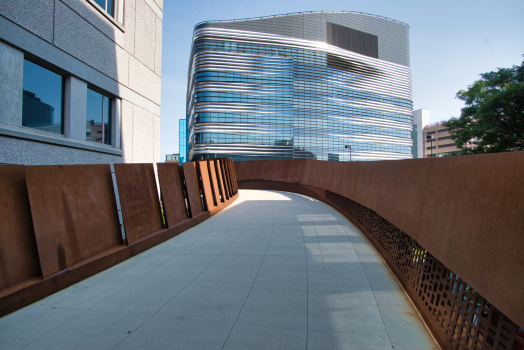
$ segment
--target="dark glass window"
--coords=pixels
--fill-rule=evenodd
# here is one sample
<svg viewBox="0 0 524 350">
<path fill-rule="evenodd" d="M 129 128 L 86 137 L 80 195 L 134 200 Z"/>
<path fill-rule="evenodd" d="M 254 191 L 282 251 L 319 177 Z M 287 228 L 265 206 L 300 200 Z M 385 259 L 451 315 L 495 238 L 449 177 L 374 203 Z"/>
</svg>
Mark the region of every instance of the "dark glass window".
<svg viewBox="0 0 524 350">
<path fill-rule="evenodd" d="M 114 0 L 94 0 L 96 3 L 110 15 L 114 17 Z"/>
<path fill-rule="evenodd" d="M 61 134 L 63 133 L 63 90 L 64 82 L 62 76 L 30 61 L 24 59 L 23 84 L 23 101 L 22 124 L 24 126 L 39 129 L 45 131 Z"/>
<path fill-rule="evenodd" d="M 87 102 L 86 125 L 86 140 L 102 143 L 110 145 L 111 143 L 111 111 L 112 99 L 88 88 L 87 91 Z"/>
<path fill-rule="evenodd" d="M 327 34 L 327 39 L 328 43 L 344 49 L 368 56 L 378 58 L 378 36 L 363 32 L 350 28 L 335 24 L 330 22 L 326 22 Z"/>
</svg>

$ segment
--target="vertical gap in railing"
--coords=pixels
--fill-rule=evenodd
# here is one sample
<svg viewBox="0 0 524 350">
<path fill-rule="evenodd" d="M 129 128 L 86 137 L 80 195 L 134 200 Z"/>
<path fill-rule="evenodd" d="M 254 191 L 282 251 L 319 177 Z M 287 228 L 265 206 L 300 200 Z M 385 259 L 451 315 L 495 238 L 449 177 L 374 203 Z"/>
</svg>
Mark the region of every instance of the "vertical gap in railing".
<svg viewBox="0 0 524 350">
<path fill-rule="evenodd" d="M 204 198 L 204 194 L 203 187 L 204 189 L 203 181 L 200 169 L 200 164 L 196 162 L 194 162 L 196 166 L 195 167 L 197 178 L 199 190 L 200 198 L 203 210 L 203 211 L 207 211 L 210 209 L 208 208 L 207 207 Z"/>
<path fill-rule="evenodd" d="M 188 193 L 187 189 L 186 182 L 182 166 L 179 166 L 178 171 L 179 171 L 179 175 L 181 179 L 182 185 L 182 191 L 184 198 L 185 206 L 186 210 L 187 218 L 191 218 L 192 216 L 190 207 L 189 202 Z"/>
<path fill-rule="evenodd" d="M 118 213 L 119 222 L 121 230 L 122 237 L 124 244 L 127 242 L 125 230 L 122 213 L 120 200 L 117 182 L 115 173 L 114 164 L 110 164 L 111 173 L 114 191 L 115 197 Z"/>
<path fill-rule="evenodd" d="M 167 228 L 167 219 L 166 221 L 164 206 L 163 195 L 160 187 L 159 186 L 160 196 L 160 206 L 162 218 L 163 228 Z"/>
</svg>

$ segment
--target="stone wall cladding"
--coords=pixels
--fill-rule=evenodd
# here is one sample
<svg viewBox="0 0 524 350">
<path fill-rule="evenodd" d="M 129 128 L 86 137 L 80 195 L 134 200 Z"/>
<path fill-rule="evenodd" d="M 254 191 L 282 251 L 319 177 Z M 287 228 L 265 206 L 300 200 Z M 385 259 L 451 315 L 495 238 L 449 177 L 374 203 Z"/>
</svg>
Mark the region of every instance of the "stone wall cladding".
<svg viewBox="0 0 524 350">
<path fill-rule="evenodd" d="M 75 65 L 86 66 L 80 70 L 94 69 L 105 79 L 114 81 L 116 88 L 107 92 L 122 98 L 121 131 L 121 143 L 124 153 L 123 157 L 106 155 L 88 151 L 80 157 L 85 160 L 87 154 L 92 154 L 93 160 L 82 163 L 99 163 L 98 159 L 105 159 L 107 163 L 138 160 L 152 162 L 160 160 L 159 141 L 159 118 L 161 82 L 162 16 L 162 0 L 124 0 L 123 25 L 116 24 L 86 0 L 10 0 L 0 2 L 0 15 L 41 39 L 29 34 L 28 40 L 35 42 L 25 46 L 21 49 L 57 67 L 71 72 L 93 86 L 105 89 L 100 83 L 99 77 L 92 74 L 84 76 L 64 65 L 64 60 L 48 49 L 50 44 L 75 59 Z M 35 158 L 31 155 L 22 158 L 28 160 L 32 164 L 64 164 L 79 154 L 77 150 L 56 145 L 49 145 L 48 149 L 63 149 L 60 156 L 41 154 Z M 143 121 L 139 111 L 137 119 L 147 124 L 145 135 L 140 128 L 142 123 L 133 123 L 134 107 L 140 104 L 149 115 L 148 122 Z M 141 147 L 148 149 L 137 152 L 133 158 L 133 139 L 139 140 Z M 27 140 L 25 145 L 41 149 L 43 145 Z M 13 157 L 1 155 L 0 162 L 12 162 Z M 133 101 L 136 92 L 141 100 Z M 42 163 L 33 163 L 40 157 Z M 47 48 L 40 39 L 49 43 Z M 19 111 L 10 114 L 21 114 L 21 107 Z M 22 141 L 17 140 L 13 148 Z M 9 139 L 3 136 L 4 143 Z M 70 150 L 72 155 L 65 156 Z M 130 94 L 128 88 L 134 92 Z"/>
<path fill-rule="evenodd" d="M 162 47 L 162 22 L 157 16 L 155 20 L 156 21 L 155 40 L 156 40 L 155 49 L 155 73 L 160 76 L 161 76 L 161 69 Z"/>
<path fill-rule="evenodd" d="M 22 107 L 22 79 L 19 78 L 23 73 L 23 62 L 21 58 L 22 54 L 18 51 L 0 42 L 0 82 L 3 84 L 0 84 L 0 123 L 11 125 L 19 125 L 21 122 L 21 116 L 17 115 L 17 111 Z"/>
<path fill-rule="evenodd" d="M 129 70 L 129 87 L 133 90 L 159 105 L 160 105 L 161 95 L 161 78 L 152 71 L 141 62 L 130 55 Z"/>
<path fill-rule="evenodd" d="M 126 100 L 122 100 L 121 125 L 121 146 L 123 153 L 124 162 L 128 163 L 133 162 L 133 115 L 134 105 Z"/>
<path fill-rule="evenodd" d="M 109 24 L 105 24 L 98 23 L 101 27 L 97 27 L 80 16 L 69 7 L 58 1 L 56 9 L 54 44 L 58 47 L 91 66 L 107 75 L 115 80 L 119 80 L 118 70 L 125 66 L 125 61 L 120 67 L 117 63 L 117 48 L 114 42 L 103 33 L 99 28 L 109 26 Z M 125 52 L 120 54 L 129 56 Z M 77 39 L 82 38 L 82 40 Z"/>
<path fill-rule="evenodd" d="M 163 10 L 163 0 L 154 0 L 155 2 L 160 8 L 161 9 Z"/>
<path fill-rule="evenodd" d="M 136 4 L 135 0 L 126 0 L 124 4 L 124 20 L 126 31 L 124 42 L 124 49 L 132 55 L 136 54 L 135 53 L 135 38 L 136 16 Z"/>
<path fill-rule="evenodd" d="M 0 14 L 21 26 L 41 38 L 49 42 L 52 42 L 53 36 L 53 16 L 55 0 L 34 0 L 30 1 L 24 0 L 8 0 L 0 2 Z"/>
<path fill-rule="evenodd" d="M 0 136 L 0 163 L 27 165 L 44 165 L 67 164 L 98 164 L 121 163 L 123 160 L 121 156 L 102 153 L 50 144 L 45 143 L 35 142 L 29 140 Z"/>
<path fill-rule="evenodd" d="M 93 11 L 93 6 L 86 1 L 70 0 L 59 0 L 62 2 L 74 11 L 80 16 L 93 25 L 94 27 L 120 46 L 124 46 L 124 43 L 126 34 L 120 30 L 115 30 L 114 25 L 110 21 L 97 11 Z"/>
<path fill-rule="evenodd" d="M 152 9 L 147 4 L 144 0 L 136 0 L 136 12 L 141 14 L 136 17 L 135 43 L 135 57 L 142 63 L 151 70 L 154 71 L 155 67 L 155 51 L 156 39 L 155 35 L 156 27 L 155 20 L 156 22 L 156 16 Z"/>
<path fill-rule="evenodd" d="M 377 16 L 347 12 L 333 12 L 311 13 L 305 13 L 267 18 L 242 20 L 207 23 L 206 26 L 267 33 L 315 41 L 327 42 L 326 21 L 330 22 L 378 36 L 379 52 L 379 59 L 410 67 L 409 36 L 409 28 L 406 24 Z"/>
</svg>

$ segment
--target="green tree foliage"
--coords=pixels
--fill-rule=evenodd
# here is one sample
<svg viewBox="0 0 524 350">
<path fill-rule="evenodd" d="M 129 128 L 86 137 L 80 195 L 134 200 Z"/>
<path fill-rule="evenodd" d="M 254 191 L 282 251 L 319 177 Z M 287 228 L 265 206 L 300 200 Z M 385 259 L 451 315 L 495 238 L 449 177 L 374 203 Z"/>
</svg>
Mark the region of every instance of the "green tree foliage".
<svg viewBox="0 0 524 350">
<path fill-rule="evenodd" d="M 461 151 L 457 154 L 473 154 L 518 151 L 524 150 L 524 62 L 519 66 L 515 65 L 511 68 L 498 68 L 497 71 L 481 74 L 481 79 L 476 81 L 465 90 L 460 90 L 455 97 L 464 101 L 466 106 L 462 109 L 460 118 L 454 118 L 442 124 L 450 130 L 451 138 L 456 142 L 457 146 Z M 472 141 L 477 142 L 476 147 L 472 145 Z"/>
</svg>

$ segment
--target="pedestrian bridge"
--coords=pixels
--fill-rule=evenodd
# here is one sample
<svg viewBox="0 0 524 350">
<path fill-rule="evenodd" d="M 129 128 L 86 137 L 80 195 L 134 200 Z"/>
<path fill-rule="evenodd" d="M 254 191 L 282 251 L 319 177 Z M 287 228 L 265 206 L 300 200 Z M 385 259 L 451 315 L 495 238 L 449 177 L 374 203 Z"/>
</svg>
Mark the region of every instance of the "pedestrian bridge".
<svg viewBox="0 0 524 350">
<path fill-rule="evenodd" d="M 204 222 L 161 244 L 96 275 L 0 319 L 0 348 L 5 349 L 356 349 L 439 349 L 423 321 L 398 282 L 375 249 L 355 226 L 330 206 L 306 196 L 279 191 L 240 190 L 238 199 L 226 209 Z"/>
<path fill-rule="evenodd" d="M 234 162 L 226 157 L 184 163 L 132 164 L 21 166 L 0 164 L 0 348 L 155 348 L 207 349 L 220 348 L 424 349 L 436 347 L 457 350 L 524 350 L 524 239 L 524 151 L 499 154 L 376 162 L 328 162 L 312 160 L 281 160 Z"/>
</svg>

